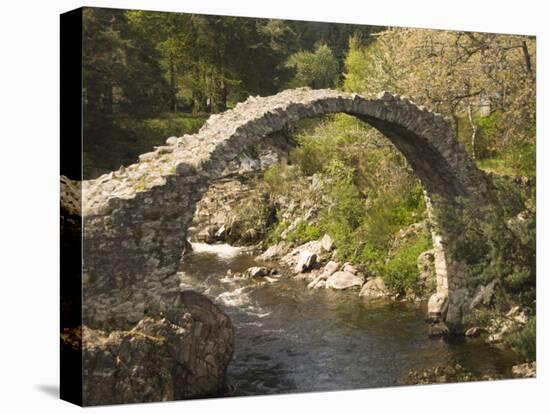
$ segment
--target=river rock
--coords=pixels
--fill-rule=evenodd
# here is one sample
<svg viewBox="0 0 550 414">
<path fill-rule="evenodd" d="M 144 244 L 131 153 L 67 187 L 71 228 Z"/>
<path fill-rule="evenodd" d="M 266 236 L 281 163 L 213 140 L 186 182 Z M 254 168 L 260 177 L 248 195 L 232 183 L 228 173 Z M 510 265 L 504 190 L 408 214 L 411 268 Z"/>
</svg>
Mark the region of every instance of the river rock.
<svg viewBox="0 0 550 414">
<path fill-rule="evenodd" d="M 391 294 L 387 288 L 382 277 L 377 277 L 366 280 L 367 281 L 363 286 L 359 294 L 359 296 L 370 298 L 378 298 L 387 297 L 391 295 Z"/>
<path fill-rule="evenodd" d="M 467 337 L 477 337 L 481 335 L 482 333 L 486 333 L 487 332 L 484 328 L 478 327 L 472 327 L 468 329 L 467 329 L 464 334 Z"/>
<path fill-rule="evenodd" d="M 521 325 L 525 325 L 527 323 L 528 319 L 525 313 L 526 312 L 523 312 L 519 306 L 514 306 L 507 312 L 506 317 Z"/>
<path fill-rule="evenodd" d="M 435 320 L 439 319 L 444 313 L 448 305 L 448 296 L 442 292 L 437 292 L 431 296 L 428 302 L 428 317 Z"/>
<path fill-rule="evenodd" d="M 250 278 L 256 278 L 261 277 L 268 276 L 270 273 L 269 269 L 265 267 L 254 266 L 249 268 L 245 271 L 244 276 Z"/>
<path fill-rule="evenodd" d="M 296 247 L 286 254 L 280 259 L 281 263 L 288 267 L 293 269 L 296 268 L 301 255 L 304 252 L 314 253 L 316 256 L 316 258 L 321 258 L 323 251 L 320 241 L 311 241 L 304 244 Z"/>
<path fill-rule="evenodd" d="M 340 266 L 341 265 L 337 262 L 330 260 L 325 266 L 320 276 L 321 277 L 326 280 L 329 277 L 337 271 Z"/>
<path fill-rule="evenodd" d="M 218 240 L 223 240 L 226 234 L 227 230 L 225 224 L 221 224 L 223 225 L 215 232 L 215 238 Z"/>
<path fill-rule="evenodd" d="M 347 262 L 345 263 L 344 263 L 342 271 L 343 270 L 344 272 L 348 272 L 352 274 L 357 275 L 360 273 L 358 269 L 353 265 Z"/>
<path fill-rule="evenodd" d="M 536 377 L 536 361 L 533 362 L 525 363 L 517 365 L 512 366 L 512 373 L 514 377 L 519 378 L 532 378 Z"/>
<path fill-rule="evenodd" d="M 331 237 L 327 234 L 325 234 L 321 240 L 321 245 L 324 251 L 329 252 L 333 249 L 333 241 Z"/>
<path fill-rule="evenodd" d="M 326 282 L 325 280 L 321 280 L 317 282 L 313 288 L 314 289 L 318 289 L 327 287 L 326 286 Z"/>
<path fill-rule="evenodd" d="M 229 317 L 207 298 L 195 292 L 187 291 L 181 293 L 179 310 L 159 319 L 146 316 L 132 330 L 107 332 L 82 327 L 83 375 L 85 379 L 83 386 L 83 405 L 102 405 L 128 403 L 135 403 L 193 398 L 210 395 L 223 389 L 225 371 L 233 353 L 233 330 Z"/>
<path fill-rule="evenodd" d="M 299 254 L 298 262 L 295 268 L 295 272 L 297 273 L 301 273 L 309 270 L 315 265 L 317 260 L 317 256 L 315 253 L 308 251 L 304 251 Z"/>
<path fill-rule="evenodd" d="M 338 262 L 330 261 L 325 266 L 313 279 L 308 285 L 308 288 L 311 289 L 325 287 L 327 278 L 336 272 L 340 266 Z"/>
<path fill-rule="evenodd" d="M 439 322 L 432 324 L 429 329 L 429 336 L 432 337 L 437 337 L 444 336 L 448 335 L 450 331 L 446 324 L 444 322 L 440 321 Z"/>
<path fill-rule="evenodd" d="M 289 246 L 287 242 L 282 241 L 274 245 L 269 246 L 267 250 L 258 257 L 261 260 L 267 261 L 274 260 L 281 257 L 286 254 L 289 250 Z"/>
<path fill-rule="evenodd" d="M 213 243 L 215 240 L 215 236 L 218 229 L 216 226 L 212 225 L 208 226 L 207 226 L 200 231 L 196 236 L 198 241 L 205 243 Z"/>
<path fill-rule="evenodd" d="M 325 287 L 340 290 L 354 288 L 360 288 L 364 282 L 364 278 L 362 277 L 346 271 L 338 271 L 331 275 L 326 281 Z"/>
</svg>

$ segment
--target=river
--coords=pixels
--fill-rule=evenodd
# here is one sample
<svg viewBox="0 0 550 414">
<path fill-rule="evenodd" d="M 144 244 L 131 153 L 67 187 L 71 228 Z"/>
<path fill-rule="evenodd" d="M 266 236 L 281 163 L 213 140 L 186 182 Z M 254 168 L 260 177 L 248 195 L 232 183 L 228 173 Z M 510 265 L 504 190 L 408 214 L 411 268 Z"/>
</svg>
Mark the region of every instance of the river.
<svg viewBox="0 0 550 414">
<path fill-rule="evenodd" d="M 425 310 L 412 304 L 365 301 L 358 296 L 356 291 L 308 290 L 304 282 L 282 277 L 269 282 L 227 276 L 226 271 L 239 272 L 257 264 L 252 256 L 233 246 L 193 243 L 194 252 L 183 263 L 179 275 L 183 287 L 196 290 L 213 299 L 232 319 L 235 329 L 235 351 L 227 372 L 227 389 L 222 396 L 234 396 L 353 389 L 399 385 L 400 379 L 411 369 L 420 369 L 457 362 L 475 374 L 508 374 L 516 356 L 485 344 L 480 340 L 461 340 L 449 341 L 428 338 L 428 325 L 424 322 Z"/>
</svg>

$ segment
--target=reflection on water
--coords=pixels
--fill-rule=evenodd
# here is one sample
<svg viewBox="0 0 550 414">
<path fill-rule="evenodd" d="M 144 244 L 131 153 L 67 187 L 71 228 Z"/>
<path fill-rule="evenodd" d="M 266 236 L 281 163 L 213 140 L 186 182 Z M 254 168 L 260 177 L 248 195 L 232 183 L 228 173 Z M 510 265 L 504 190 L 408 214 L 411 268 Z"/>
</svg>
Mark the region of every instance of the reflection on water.
<svg viewBox="0 0 550 414">
<path fill-rule="evenodd" d="M 382 303 L 363 301 L 355 292 L 324 290 L 308 290 L 303 282 L 282 278 L 273 283 L 226 276 L 227 269 L 237 273 L 255 264 L 253 257 L 232 246 L 193 244 L 194 252 L 182 266 L 180 274 L 182 285 L 202 292 L 216 301 L 230 316 L 235 327 L 235 353 L 228 369 L 228 388 L 225 395 L 253 395 L 289 392 L 324 391 L 397 385 L 402 376 L 412 368 L 425 368 L 456 361 L 473 373 L 506 373 L 513 361 L 514 356 L 486 345 L 479 341 L 446 341 L 429 339 L 424 310 L 404 303 Z"/>
</svg>

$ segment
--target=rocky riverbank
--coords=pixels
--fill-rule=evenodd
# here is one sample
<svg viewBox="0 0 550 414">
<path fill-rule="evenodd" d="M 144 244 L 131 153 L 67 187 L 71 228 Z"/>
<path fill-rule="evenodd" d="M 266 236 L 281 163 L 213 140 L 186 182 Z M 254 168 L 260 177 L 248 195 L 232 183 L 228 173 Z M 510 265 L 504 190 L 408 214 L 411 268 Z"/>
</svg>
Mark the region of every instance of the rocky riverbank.
<svg viewBox="0 0 550 414">
<path fill-rule="evenodd" d="M 317 218 L 324 199 L 320 177 L 314 176 L 288 183 L 288 191 L 278 192 L 276 196 L 266 193 L 259 172 L 262 165 L 269 165 L 260 158 L 256 161 L 234 165 L 230 175 L 211 188 L 199 205 L 195 223 L 195 238 L 204 242 L 222 242 L 249 246 L 258 252 L 257 259 L 262 265 L 251 268 L 241 274 L 231 275 L 237 277 L 258 278 L 272 283 L 279 277 L 289 277 L 301 280 L 308 289 L 354 290 L 365 300 L 390 301 L 405 301 L 415 303 L 417 307 L 425 308 L 428 316 L 433 305 L 429 300 L 436 288 L 435 251 L 428 249 L 420 252 L 416 258 L 415 281 L 404 288 L 389 285 L 386 278 L 359 264 L 340 260 L 336 244 L 328 234 L 320 234 L 312 240 L 302 242 L 295 234 L 309 230 Z M 429 333 L 430 337 L 442 337 L 450 335 L 464 335 L 467 340 L 474 338 L 502 348 L 510 347 L 507 341 L 509 335 L 519 332 L 526 327 L 530 319 L 528 312 L 507 296 L 496 279 L 485 284 L 480 284 L 464 298 L 463 308 L 468 310 L 470 316 L 459 329 L 452 332 L 440 319 L 426 319 L 430 326 Z M 425 218 L 417 222 L 402 228 L 393 236 L 388 252 L 386 262 L 396 258 L 402 248 L 429 231 L 429 223 Z M 272 162 L 283 157 L 283 153 L 264 148 L 262 154 Z"/>
<path fill-rule="evenodd" d="M 75 378 L 74 389 L 75 395 L 82 395 L 82 405 L 97 405 L 165 401 L 206 396 L 219 393 L 225 387 L 225 373 L 232 356 L 234 347 L 234 335 L 231 320 L 220 308 L 204 295 L 191 291 L 182 291 L 175 294 L 163 292 L 173 305 L 165 314 L 142 313 L 135 326 L 121 330 L 117 325 L 89 320 L 89 326 L 81 325 L 80 281 L 72 272 L 82 264 L 77 263 L 75 267 L 63 269 L 65 288 L 62 297 L 62 329 L 60 336 L 63 369 L 70 369 Z M 81 230 L 78 191 L 68 187 L 73 184 L 66 179 L 62 184 L 61 223 L 62 248 L 67 257 L 79 258 Z M 76 388 L 77 376 L 82 378 L 82 390 Z M 122 316 L 111 312 L 112 319 Z M 137 305 L 131 311 L 136 312 Z M 88 294 L 85 288 L 83 294 Z"/>
<path fill-rule="evenodd" d="M 437 366 L 432 368 L 419 370 L 411 370 L 401 379 L 400 384 L 406 385 L 444 384 L 445 383 L 459 382 L 482 381 L 515 378 L 532 378 L 536 377 L 536 362 L 528 363 L 514 365 L 511 369 L 511 375 L 507 376 L 494 374 L 479 374 L 469 371 L 458 363 L 450 363 L 447 365 Z"/>
<path fill-rule="evenodd" d="M 115 330 L 108 332 L 84 326 L 64 330 L 61 335 L 62 350 L 77 356 L 81 353 L 83 374 L 83 404 L 87 406 L 96 405 L 165 401 L 201 397 L 218 393 L 225 387 L 225 371 L 233 353 L 234 339 L 232 324 L 228 316 L 204 296 L 192 291 L 183 291 L 180 296 L 180 307 L 169 314 L 156 317 L 146 316 L 130 330 Z"/>
</svg>

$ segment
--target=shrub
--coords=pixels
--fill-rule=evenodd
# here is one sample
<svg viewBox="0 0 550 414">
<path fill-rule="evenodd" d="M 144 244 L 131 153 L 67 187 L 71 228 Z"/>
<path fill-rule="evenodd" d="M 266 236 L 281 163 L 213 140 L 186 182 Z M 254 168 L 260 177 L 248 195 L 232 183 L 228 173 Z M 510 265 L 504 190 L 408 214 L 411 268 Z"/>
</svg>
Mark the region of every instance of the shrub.
<svg viewBox="0 0 550 414">
<path fill-rule="evenodd" d="M 319 239 L 323 234 L 323 233 L 320 227 L 310 224 L 305 221 L 300 221 L 298 225 L 294 229 L 287 234 L 287 239 L 297 244 L 302 244 L 311 241 Z"/>
<path fill-rule="evenodd" d="M 388 287 L 396 293 L 402 293 L 409 289 L 417 293 L 419 288 L 418 281 L 419 274 L 417 266 L 417 258 L 423 252 L 431 248 L 431 239 L 427 231 L 423 231 L 418 236 L 407 242 L 399 248 L 395 254 L 384 266 L 384 279 Z"/>
<path fill-rule="evenodd" d="M 536 318 L 534 315 L 523 328 L 506 336 L 505 341 L 509 347 L 520 354 L 527 361 L 532 361 L 536 360 Z"/>
</svg>

